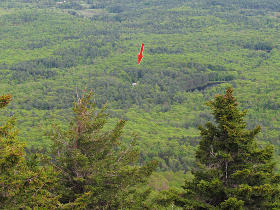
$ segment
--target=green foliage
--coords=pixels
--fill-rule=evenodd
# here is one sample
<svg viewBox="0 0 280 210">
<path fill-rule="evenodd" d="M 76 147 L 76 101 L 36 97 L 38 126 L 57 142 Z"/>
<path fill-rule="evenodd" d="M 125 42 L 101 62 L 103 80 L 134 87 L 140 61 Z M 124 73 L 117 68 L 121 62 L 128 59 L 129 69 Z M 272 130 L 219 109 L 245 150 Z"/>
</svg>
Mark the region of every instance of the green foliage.
<svg viewBox="0 0 280 210">
<path fill-rule="evenodd" d="M 280 84 L 279 71 L 279 30 L 280 25 L 279 10 L 280 4 L 278 0 L 204 0 L 172 1 L 160 0 L 140 1 L 122 0 L 116 1 L 94 0 L 17 0 L 0 2 L 0 49 L 0 90 L 14 95 L 14 101 L 1 116 L 18 115 L 19 139 L 35 147 L 49 149 L 50 141 L 43 134 L 42 128 L 48 130 L 53 120 L 64 126 L 71 114 L 71 106 L 76 87 L 80 90 L 87 86 L 95 91 L 97 107 L 107 103 L 114 122 L 121 118 L 128 120 L 123 136 L 128 141 L 130 129 L 137 131 L 141 139 L 139 143 L 141 163 L 158 158 L 161 170 L 188 171 L 193 167 L 194 151 L 198 141 L 199 132 L 197 126 L 211 120 L 203 103 L 222 91 L 229 84 L 236 88 L 242 109 L 249 109 L 246 119 L 249 129 L 261 124 L 263 130 L 257 137 L 263 145 L 270 143 L 274 145 L 278 155 L 280 142 L 279 131 Z M 144 57 L 140 65 L 137 64 L 137 54 L 142 42 L 145 42 Z"/>
<path fill-rule="evenodd" d="M 15 118 L 11 118 L 0 127 L 0 200 L 0 209 L 24 209 L 43 208 L 52 209 L 57 207 L 59 203 L 58 198 L 52 191 L 54 188 L 56 181 L 53 171 L 49 167 L 42 168 L 39 164 L 37 156 L 28 162 L 25 160 L 24 145 L 17 140 L 17 132 L 14 127 L 15 123 Z M 0 97 L 0 108 L 6 107 L 11 99 L 11 95 L 4 95 Z"/>
<path fill-rule="evenodd" d="M 124 142 L 130 143 L 131 130 L 137 132 L 139 137 L 138 145 L 140 153 L 140 165 L 157 158 L 161 173 L 172 171 L 177 175 L 190 172 L 194 167 L 195 151 L 199 138 L 198 125 L 214 120 L 203 104 L 216 94 L 223 92 L 225 87 L 230 84 L 235 88 L 242 109 L 247 109 L 248 113 L 244 118 L 250 130 L 261 124 L 262 130 L 256 137 L 263 146 L 271 143 L 275 146 L 278 168 L 280 161 L 279 151 L 280 139 L 280 115 L 279 37 L 280 18 L 279 14 L 280 0 L 184 0 L 153 0 L 145 1 L 123 0 L 116 1 L 102 0 L 21 0 L 1 0 L 0 5 L 0 91 L 12 93 L 14 100 L 0 116 L 1 120 L 16 114 L 20 132 L 18 137 L 20 142 L 25 141 L 29 147 L 49 149 L 51 142 L 43 133 L 52 129 L 50 125 L 55 123 L 65 127 L 72 114 L 71 107 L 76 88 L 80 90 L 86 85 L 95 90 L 97 106 L 100 108 L 104 103 L 108 104 L 110 116 L 107 123 L 112 125 L 121 118 L 127 120 L 123 133 Z M 157 189 L 163 189 L 167 186 L 180 184 L 181 180 L 151 177 L 158 183 L 152 185 Z M 140 65 L 137 65 L 137 53 L 142 42 L 145 42 L 144 57 Z M 251 175 L 246 170 L 235 175 L 239 178 Z M 224 206 L 240 201 L 229 199 Z M 226 159 L 228 154 L 221 153 L 219 156 Z M 137 86 L 131 86 L 135 81 Z"/>
<path fill-rule="evenodd" d="M 91 93 L 76 99 L 73 109 L 74 116 L 67 130 L 62 130 L 55 126 L 51 135 L 53 142 L 52 157 L 52 165 L 60 174 L 58 191 L 61 196 L 60 201 L 63 205 L 63 208 L 70 209 L 74 208 L 81 209 L 105 209 L 134 208 L 142 206 L 149 193 L 149 189 L 141 193 L 136 191 L 135 187 L 146 182 L 157 164 L 154 161 L 140 167 L 135 165 L 138 157 L 138 153 L 134 146 L 134 140 L 127 147 L 122 143 L 120 139 L 125 122 L 126 121 L 120 120 L 111 131 L 103 130 L 108 116 L 105 112 L 105 107 L 98 112 L 91 98 Z"/>
<path fill-rule="evenodd" d="M 260 149 L 256 142 L 256 136 L 260 131 L 260 127 L 247 131 L 244 119 L 246 111 L 239 111 L 238 104 L 232 94 L 233 90 L 228 88 L 225 95 L 217 95 L 214 100 L 208 102 L 207 104 L 211 109 L 215 120 L 215 124 L 209 122 L 203 127 L 199 127 L 202 137 L 196 154 L 196 158 L 198 162 L 198 169 L 193 170 L 194 178 L 191 182 L 187 180 L 184 186 L 184 192 L 181 198 L 175 199 L 175 204 L 186 208 L 199 209 L 219 208 L 224 209 L 271 209 L 280 207 L 280 187 L 279 182 L 274 181 L 280 177 L 275 172 L 275 164 L 273 161 L 273 149 L 270 145 Z"/>
</svg>

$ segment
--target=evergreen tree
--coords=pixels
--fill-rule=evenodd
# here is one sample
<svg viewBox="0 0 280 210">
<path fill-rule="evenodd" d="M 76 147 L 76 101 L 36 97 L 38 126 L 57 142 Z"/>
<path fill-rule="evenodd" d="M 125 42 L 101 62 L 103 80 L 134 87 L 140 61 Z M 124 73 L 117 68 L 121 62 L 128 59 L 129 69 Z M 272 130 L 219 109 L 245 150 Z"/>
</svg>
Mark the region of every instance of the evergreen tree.
<svg viewBox="0 0 280 210">
<path fill-rule="evenodd" d="M 0 126 L 0 209 L 24 209 L 39 208 L 52 209 L 58 206 L 58 197 L 54 195 L 51 191 L 55 185 L 56 181 L 52 170 L 48 168 L 44 168 L 39 165 L 39 160 L 36 156 L 28 161 L 25 160 L 24 145 L 17 140 L 17 131 L 14 127 L 16 118 L 12 117 L 2 126 Z M 11 95 L 4 95 L 0 97 L 0 109 L 6 107 L 11 100 Z"/>
<path fill-rule="evenodd" d="M 273 160 L 273 149 L 270 145 L 263 148 L 257 145 L 255 138 L 260 131 L 260 127 L 250 130 L 246 129 L 246 125 L 244 118 L 246 111 L 240 111 L 235 98 L 232 94 L 233 90 L 228 88 L 225 95 L 217 95 L 214 100 L 207 103 L 212 110 L 215 120 L 215 124 L 209 122 L 204 127 L 200 127 L 201 139 L 196 155 L 199 167 L 193 171 L 194 177 L 193 181 L 186 181 L 183 193 L 175 199 L 175 204 L 183 207 L 187 209 L 280 209 L 280 192 L 279 177 L 274 173 L 275 167 Z"/>
<path fill-rule="evenodd" d="M 54 143 L 52 153 L 53 159 L 52 164 L 59 173 L 59 192 L 62 196 L 60 200 L 64 208 L 75 209 L 117 209 L 128 208 L 145 207 L 145 200 L 149 194 L 149 190 L 142 192 L 136 192 L 137 185 L 145 182 L 155 168 L 155 163 L 153 162 L 141 167 L 135 165 L 138 158 L 138 153 L 134 146 L 134 141 L 128 147 L 122 143 L 120 139 L 125 122 L 121 119 L 112 130 L 104 129 L 108 116 L 105 112 L 105 108 L 99 111 L 96 110 L 95 105 L 91 100 L 92 93 L 84 95 L 75 102 L 73 110 L 74 117 L 67 130 L 63 130 L 55 125 L 51 137 Z"/>
</svg>

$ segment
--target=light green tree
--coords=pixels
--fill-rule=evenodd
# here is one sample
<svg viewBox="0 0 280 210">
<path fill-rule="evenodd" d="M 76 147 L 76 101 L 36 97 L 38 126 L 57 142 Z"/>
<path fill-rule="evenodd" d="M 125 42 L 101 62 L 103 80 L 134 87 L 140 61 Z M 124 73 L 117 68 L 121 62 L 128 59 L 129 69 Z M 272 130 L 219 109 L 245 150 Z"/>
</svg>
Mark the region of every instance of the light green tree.
<svg viewBox="0 0 280 210">
<path fill-rule="evenodd" d="M 54 188 L 56 182 L 54 174 L 52 169 L 47 167 L 43 167 L 39 165 L 39 159 L 34 155 L 28 162 L 25 157 L 24 145 L 17 140 L 17 131 L 15 128 L 15 118 L 12 117 L 0 127 L 0 209 L 30 209 L 39 208 L 52 209 L 59 206 L 58 197 L 52 191 Z M 1 109 L 7 106 L 11 100 L 11 95 L 2 95 L 0 98 L 0 109 Z"/>
<path fill-rule="evenodd" d="M 133 141 L 129 146 L 125 146 L 121 140 L 121 136 L 125 121 L 120 120 L 112 130 L 103 130 L 108 118 L 104 108 L 98 112 L 92 100 L 92 92 L 77 99 L 73 107 L 74 117 L 67 130 L 63 130 L 55 126 L 51 136 L 53 143 L 52 155 L 53 157 L 52 163 L 55 169 L 60 173 L 59 178 L 59 186 L 58 191 L 62 196 L 60 200 L 64 205 L 63 207 L 68 209 L 116 209 L 145 207 L 145 200 L 149 194 L 149 190 L 142 192 L 137 191 L 136 187 L 146 182 L 157 164 L 153 162 L 141 167 L 136 165 L 138 158 L 138 151 L 135 149 Z"/>
</svg>

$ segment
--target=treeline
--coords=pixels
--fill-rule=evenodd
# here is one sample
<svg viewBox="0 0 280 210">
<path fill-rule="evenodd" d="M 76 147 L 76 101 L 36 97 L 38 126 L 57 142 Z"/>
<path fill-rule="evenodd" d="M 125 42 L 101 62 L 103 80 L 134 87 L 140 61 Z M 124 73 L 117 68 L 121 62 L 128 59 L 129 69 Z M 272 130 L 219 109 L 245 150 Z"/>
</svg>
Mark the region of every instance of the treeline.
<svg viewBox="0 0 280 210">
<path fill-rule="evenodd" d="M 81 97 L 77 97 L 73 109 L 74 117 L 66 130 L 54 125 L 49 135 L 53 142 L 51 150 L 45 154 L 32 151 L 25 153 L 23 144 L 18 141 L 14 117 L 7 120 L 0 128 L 0 209 L 28 209 L 32 208 L 61 209 L 134 209 L 143 208 L 148 209 L 163 208 L 175 205 L 187 209 L 280 209 L 280 175 L 275 174 L 275 164 L 273 160 L 273 148 L 269 145 L 263 148 L 257 145 L 255 138 L 260 131 L 260 126 L 248 131 L 244 118 L 246 111 L 240 111 L 236 100 L 232 94 L 233 90 L 228 88 L 225 95 L 218 95 L 207 104 L 211 109 L 216 123 L 207 123 L 204 128 L 200 126 L 201 138 L 196 154 L 196 165 L 192 173 L 194 178 L 186 180 L 183 188 L 158 192 L 154 192 L 147 184 L 149 177 L 155 171 L 157 164 L 156 160 L 141 165 L 137 164 L 139 154 L 135 146 L 135 138 L 125 145 L 121 139 L 122 131 L 126 121 L 121 120 L 111 129 L 105 128 L 108 116 L 104 107 L 97 112 L 96 105 L 92 102 L 92 93 L 83 93 Z M 11 95 L 2 95 L 0 99 L 0 109 L 5 108 L 11 100 Z M 178 159 L 184 160 L 184 154 L 179 154 Z"/>
</svg>

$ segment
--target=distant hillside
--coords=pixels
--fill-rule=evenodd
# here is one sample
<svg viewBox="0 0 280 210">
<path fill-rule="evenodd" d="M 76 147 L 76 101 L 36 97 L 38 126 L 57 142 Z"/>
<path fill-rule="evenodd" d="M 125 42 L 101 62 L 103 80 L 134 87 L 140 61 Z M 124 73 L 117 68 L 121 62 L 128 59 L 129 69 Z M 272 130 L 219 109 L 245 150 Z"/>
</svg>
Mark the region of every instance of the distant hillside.
<svg viewBox="0 0 280 210">
<path fill-rule="evenodd" d="M 262 131 L 258 138 L 261 144 L 271 143 L 275 145 L 278 155 L 280 142 L 280 49 L 279 40 L 280 18 L 280 2 L 276 0 L 182 0 L 122 0 L 118 1 L 104 0 L 67 1 L 55 0 L 6 0 L 0 2 L 0 93 L 10 93 L 15 98 L 4 115 L 8 116 L 13 114 L 17 117 L 21 140 L 35 147 L 49 147 L 44 133 L 54 121 L 64 126 L 66 119 L 70 118 L 73 97 L 86 87 L 94 90 L 96 101 L 99 107 L 107 102 L 112 123 L 121 118 L 128 120 L 124 141 L 131 132 L 137 132 L 142 162 L 152 159 L 159 159 L 161 170 L 191 170 L 194 158 L 194 152 L 199 138 L 197 126 L 213 119 L 204 104 L 215 95 L 224 91 L 227 86 L 233 87 L 242 108 L 248 110 L 248 124 L 250 128 L 261 125 Z M 143 60 L 137 65 L 137 56 L 142 42 L 145 43 Z"/>
</svg>

